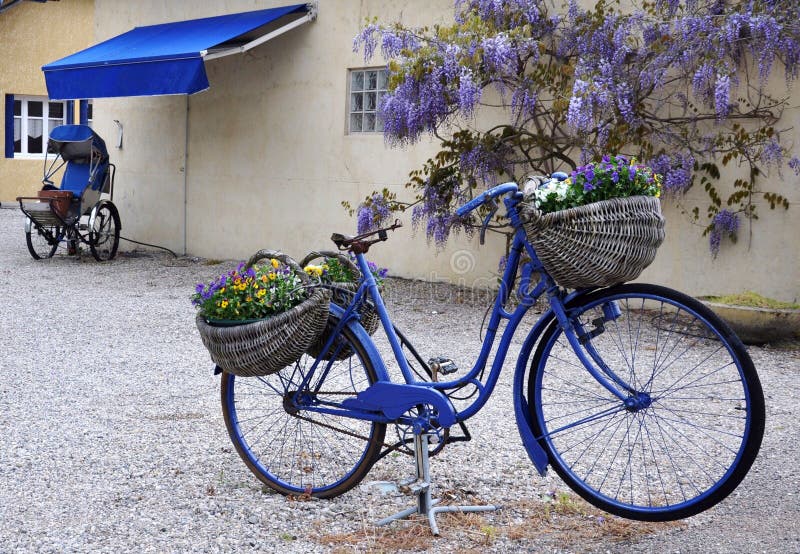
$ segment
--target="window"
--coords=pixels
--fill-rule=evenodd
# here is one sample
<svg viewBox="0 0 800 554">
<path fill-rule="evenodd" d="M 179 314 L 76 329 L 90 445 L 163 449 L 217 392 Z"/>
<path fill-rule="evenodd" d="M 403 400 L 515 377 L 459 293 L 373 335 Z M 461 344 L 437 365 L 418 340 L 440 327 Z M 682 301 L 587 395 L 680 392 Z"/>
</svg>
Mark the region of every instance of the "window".
<svg viewBox="0 0 800 554">
<path fill-rule="evenodd" d="M 383 131 L 383 122 L 378 113 L 378 107 L 383 96 L 387 92 L 388 72 L 385 68 L 379 69 L 351 70 L 349 86 L 348 129 L 349 133 L 370 133 Z"/>
<path fill-rule="evenodd" d="M 13 96 L 13 149 L 14 157 L 37 156 L 44 155 L 50 131 L 55 127 L 67 123 L 67 112 L 66 103 L 50 101 L 45 97 L 25 96 Z"/>
</svg>

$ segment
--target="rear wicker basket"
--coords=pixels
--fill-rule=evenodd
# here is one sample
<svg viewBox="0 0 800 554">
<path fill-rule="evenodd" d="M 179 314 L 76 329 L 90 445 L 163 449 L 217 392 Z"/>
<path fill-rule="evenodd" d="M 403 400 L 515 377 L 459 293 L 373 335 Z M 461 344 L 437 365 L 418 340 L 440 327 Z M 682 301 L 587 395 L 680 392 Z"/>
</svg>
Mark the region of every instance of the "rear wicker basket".
<svg viewBox="0 0 800 554">
<path fill-rule="evenodd" d="M 343 308 L 347 307 L 353 300 L 353 294 L 358 290 L 358 283 L 350 282 L 337 282 L 323 287 L 328 289 L 332 292 L 331 302 Z M 336 258 L 355 275 L 360 276 L 360 270 L 352 261 L 341 253 L 330 251 L 311 251 L 303 260 L 300 265 L 304 268 L 315 259 L 324 258 Z M 368 334 L 372 335 L 379 326 L 380 320 L 372 302 L 366 299 L 358 311 L 360 318 L 360 323 Z M 307 352 L 311 356 L 318 357 L 335 326 L 337 321 L 331 317 L 322 334 L 310 347 Z M 350 347 L 334 341 L 330 349 L 332 351 L 340 350 L 335 359 L 344 360 L 354 353 Z M 327 354 L 322 358 L 326 360 L 331 359 L 331 354 Z"/>
<path fill-rule="evenodd" d="M 290 310 L 256 322 L 226 327 L 210 325 L 201 314 L 197 316 L 196 323 L 204 344 L 208 350 L 213 361 L 225 371 L 241 377 L 264 376 L 277 372 L 296 361 L 319 337 L 325 327 L 329 314 L 330 290 L 315 289 L 305 301 Z M 262 250 L 251 258 L 247 265 L 248 268 L 261 258 L 277 258 L 296 270 L 304 280 L 308 279 L 293 259 L 278 252 Z"/>
<path fill-rule="evenodd" d="M 521 205 L 521 213 L 527 237 L 547 271 L 560 286 L 567 288 L 581 288 L 607 286 L 635 279 L 654 259 L 658 248 L 664 239 L 664 222 L 658 198 L 646 196 L 635 196 L 624 198 L 616 198 L 543 215 L 528 198 Z"/>
</svg>

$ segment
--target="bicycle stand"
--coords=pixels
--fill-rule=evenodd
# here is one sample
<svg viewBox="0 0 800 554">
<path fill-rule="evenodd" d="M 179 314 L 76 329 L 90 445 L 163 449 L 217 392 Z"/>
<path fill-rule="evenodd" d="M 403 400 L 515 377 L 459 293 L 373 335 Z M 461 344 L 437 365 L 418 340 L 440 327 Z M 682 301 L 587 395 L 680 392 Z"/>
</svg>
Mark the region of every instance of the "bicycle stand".
<svg viewBox="0 0 800 554">
<path fill-rule="evenodd" d="M 406 518 L 414 514 L 425 515 L 428 519 L 433 535 L 437 536 L 440 534 L 435 518 L 436 514 L 447 512 L 482 512 L 498 510 L 500 506 L 491 505 L 473 506 L 436 506 L 441 500 L 432 498 L 431 491 L 430 468 L 428 451 L 429 439 L 429 434 L 423 433 L 414 435 L 414 450 L 416 466 L 416 479 L 400 484 L 409 488 L 417 497 L 417 506 L 406 509 L 377 522 L 376 525 L 381 526 L 386 525 L 394 521 Z"/>
</svg>

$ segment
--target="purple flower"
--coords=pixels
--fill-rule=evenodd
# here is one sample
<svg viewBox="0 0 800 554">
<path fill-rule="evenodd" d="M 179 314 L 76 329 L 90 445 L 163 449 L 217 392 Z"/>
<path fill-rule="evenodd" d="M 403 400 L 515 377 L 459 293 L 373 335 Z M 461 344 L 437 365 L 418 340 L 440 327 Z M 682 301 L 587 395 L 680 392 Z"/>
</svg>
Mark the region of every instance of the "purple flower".
<svg viewBox="0 0 800 554">
<path fill-rule="evenodd" d="M 358 206 L 357 213 L 357 228 L 359 234 L 367 232 L 376 229 L 391 218 L 391 210 L 387 199 L 382 193 L 375 193 Z"/>
<path fill-rule="evenodd" d="M 718 118 L 722 119 L 727 116 L 731 109 L 729 102 L 731 84 L 730 77 L 726 75 L 718 75 L 716 83 L 714 96 L 716 113 Z"/>
<path fill-rule="evenodd" d="M 780 165 L 783 161 L 784 152 L 783 149 L 775 138 L 771 138 L 764 146 L 760 156 L 762 162 L 767 165 Z"/>
<path fill-rule="evenodd" d="M 718 253 L 720 248 L 721 240 L 725 234 L 734 239 L 739 228 L 740 222 L 737 214 L 726 209 L 722 209 L 712 218 L 712 227 L 709 233 L 709 244 L 711 252 L 715 257 Z"/>
</svg>

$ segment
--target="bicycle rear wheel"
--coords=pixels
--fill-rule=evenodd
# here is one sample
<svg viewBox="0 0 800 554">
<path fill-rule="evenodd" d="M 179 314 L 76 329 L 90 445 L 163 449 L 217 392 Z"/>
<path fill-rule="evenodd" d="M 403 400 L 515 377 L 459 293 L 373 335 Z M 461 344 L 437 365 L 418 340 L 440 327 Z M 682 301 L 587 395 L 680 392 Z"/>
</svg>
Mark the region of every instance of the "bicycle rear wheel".
<svg viewBox="0 0 800 554">
<path fill-rule="evenodd" d="M 221 392 L 223 415 L 230 437 L 237 451 L 247 466 L 263 483 L 283 494 L 308 494 L 320 498 L 339 496 L 360 482 L 372 466 L 382 447 L 386 428 L 384 424 L 312 412 L 296 408 L 292 400 L 314 359 L 304 355 L 297 363 L 267 377 L 238 377 L 223 372 Z M 313 404 L 329 402 L 339 403 L 365 389 L 377 379 L 374 369 L 361 344 L 348 329 L 344 329 L 336 351 L 346 348 L 355 354 L 340 360 L 335 352 L 330 360 L 321 362 L 310 387 L 313 392 L 303 392 L 304 397 Z M 320 386 L 318 376 L 325 374 L 324 381 Z"/>
<path fill-rule="evenodd" d="M 762 389 L 752 362 L 739 339 L 713 312 L 695 299 L 664 287 L 631 283 L 593 292 L 568 311 L 586 350 L 629 386 L 627 403 L 620 400 L 589 374 L 555 322 L 545 331 L 532 361 L 528 392 L 534 431 L 557 473 L 569 486 L 589 502 L 609 512 L 631 519 L 654 521 L 674 520 L 697 514 L 724 499 L 742 481 L 756 457 L 763 436 L 765 413 Z"/>
</svg>

